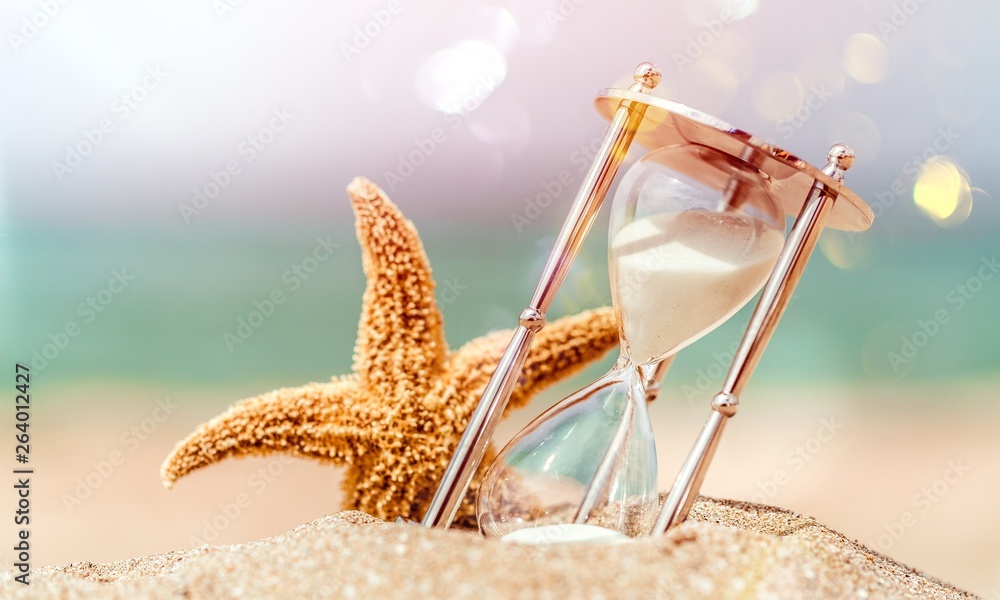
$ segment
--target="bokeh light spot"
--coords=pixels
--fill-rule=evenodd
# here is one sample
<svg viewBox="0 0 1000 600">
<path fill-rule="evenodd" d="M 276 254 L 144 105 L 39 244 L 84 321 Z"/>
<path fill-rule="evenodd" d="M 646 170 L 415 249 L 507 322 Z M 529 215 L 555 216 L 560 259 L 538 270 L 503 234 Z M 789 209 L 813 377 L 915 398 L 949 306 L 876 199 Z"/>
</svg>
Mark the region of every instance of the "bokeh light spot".
<svg viewBox="0 0 1000 600">
<path fill-rule="evenodd" d="M 531 124 L 530 117 L 514 98 L 502 92 L 498 92 L 491 100 L 473 115 L 469 119 L 467 127 L 472 135 L 483 143 L 502 147 L 507 156 L 519 154 L 528 144 L 531 132 Z"/>
<path fill-rule="evenodd" d="M 509 55 L 515 46 L 519 36 L 519 27 L 517 22 L 508 10 L 497 7 L 485 7 L 478 10 L 475 17 L 475 22 L 470 24 L 466 31 L 476 31 L 475 38 L 492 46 L 503 53 Z"/>
<path fill-rule="evenodd" d="M 943 156 L 934 156 L 923 165 L 914 187 L 913 196 L 915 204 L 938 225 L 944 227 L 952 227 L 960 224 L 966 220 L 971 212 L 972 204 L 972 191 L 967 177 L 953 161 Z"/>
<path fill-rule="evenodd" d="M 795 71 L 805 89 L 815 88 L 828 90 L 833 94 L 839 94 L 844 91 L 845 79 L 842 62 L 842 53 L 839 48 L 828 42 L 818 41 L 803 50 L 803 54 Z"/>
<path fill-rule="evenodd" d="M 753 73 L 753 62 L 754 52 L 747 40 L 739 31 L 727 31 L 725 35 L 719 37 L 707 51 L 724 63 L 739 85 L 748 81 Z"/>
<path fill-rule="evenodd" d="M 558 30 L 550 20 L 553 12 L 558 13 L 559 5 L 558 0 L 511 0 L 506 2 L 504 10 L 513 18 L 518 28 L 518 43 L 522 46 L 539 46 L 549 43 L 556 34 Z"/>
<path fill-rule="evenodd" d="M 969 30 L 953 20 L 943 20 L 933 24 L 929 36 L 929 45 L 931 53 L 938 62 L 949 67 L 962 67 L 967 65 L 973 53 L 975 42 L 975 37 Z"/>
<path fill-rule="evenodd" d="M 773 121 L 778 121 L 793 113 L 802 106 L 805 99 L 804 88 L 798 77 L 793 73 L 785 71 L 779 71 L 769 76 L 765 82 L 754 90 L 752 101 L 755 110 L 763 116 Z"/>
<path fill-rule="evenodd" d="M 418 96 L 427 105 L 446 114 L 469 113 L 473 111 L 487 99 L 504 80 L 507 70 L 507 59 L 496 47 L 478 40 L 465 40 L 452 47 L 436 53 L 427 58 L 416 72 L 415 83 Z"/>
<path fill-rule="evenodd" d="M 725 4 L 733 13 L 732 18 L 735 20 L 745 19 L 755 13 L 758 9 L 760 4 L 760 0 L 728 0 Z"/>
<path fill-rule="evenodd" d="M 877 83 L 884 79 L 888 70 L 888 53 L 883 43 L 876 37 L 870 34 L 858 33 L 849 37 L 846 43 L 844 54 L 844 68 L 851 77 L 857 81 L 868 84 Z"/>
<path fill-rule="evenodd" d="M 863 113 L 855 111 L 850 111 L 835 115 L 830 126 L 830 136 L 828 140 L 830 144 L 846 143 L 854 149 L 856 157 L 856 164 L 861 165 L 871 164 L 878 156 L 881 149 L 881 135 L 879 127 L 873 120 Z"/>
<path fill-rule="evenodd" d="M 685 97 L 696 98 L 696 103 L 699 109 L 707 113 L 716 115 L 725 113 L 735 98 L 738 84 L 734 75 L 724 62 L 712 57 L 703 57 L 684 72 L 678 82 L 678 86 Z"/>
<path fill-rule="evenodd" d="M 681 12 L 689 22 L 701 25 L 704 21 L 713 20 L 721 21 L 725 16 L 725 21 L 729 23 L 747 18 L 757 11 L 761 0 L 682 0 L 680 4 Z"/>
<path fill-rule="evenodd" d="M 835 230 L 828 230 L 823 233 L 819 243 L 821 252 L 828 261 L 838 268 L 847 270 L 869 265 L 873 263 L 877 257 L 878 252 L 871 235 L 860 235 L 854 232 L 846 232 Z"/>
<path fill-rule="evenodd" d="M 913 331 L 898 322 L 887 322 L 879 325 L 870 331 L 862 345 L 861 354 L 861 360 L 865 373 L 873 378 L 881 380 L 893 380 L 901 378 L 911 371 L 915 365 L 917 357 L 905 343 Z"/>
</svg>

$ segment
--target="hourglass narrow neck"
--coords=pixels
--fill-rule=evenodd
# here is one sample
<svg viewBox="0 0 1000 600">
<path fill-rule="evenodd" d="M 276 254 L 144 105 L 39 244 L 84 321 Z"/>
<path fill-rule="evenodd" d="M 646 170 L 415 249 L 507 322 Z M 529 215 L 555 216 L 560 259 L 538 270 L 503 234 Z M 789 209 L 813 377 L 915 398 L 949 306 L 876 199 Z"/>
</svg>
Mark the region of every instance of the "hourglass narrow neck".
<svg viewBox="0 0 1000 600">
<path fill-rule="evenodd" d="M 642 375 L 642 380 L 645 391 L 647 403 L 653 402 L 658 397 L 662 382 L 676 355 L 672 355 L 655 362 L 651 362 L 640 366 L 640 371 Z"/>
<path fill-rule="evenodd" d="M 645 391 L 647 402 L 652 402 L 658 395 L 661 383 L 675 358 L 674 354 L 648 361 L 639 365 L 634 365 L 623 346 L 617 361 L 610 371 L 598 381 L 610 380 L 615 382 L 624 381 L 627 370 L 638 369 L 643 387 Z"/>
</svg>

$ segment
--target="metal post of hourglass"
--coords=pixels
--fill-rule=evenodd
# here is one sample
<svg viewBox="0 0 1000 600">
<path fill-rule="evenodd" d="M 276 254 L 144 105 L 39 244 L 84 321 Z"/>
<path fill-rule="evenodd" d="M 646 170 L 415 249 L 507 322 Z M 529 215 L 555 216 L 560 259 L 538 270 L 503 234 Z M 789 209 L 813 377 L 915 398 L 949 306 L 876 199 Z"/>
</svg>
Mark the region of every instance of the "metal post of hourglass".
<svg viewBox="0 0 1000 600">
<path fill-rule="evenodd" d="M 486 388 L 455 451 L 421 524 L 426 527 L 447 527 L 451 524 L 486 451 L 526 360 L 533 338 L 546 324 L 546 314 L 556 292 L 561 285 L 589 230 L 643 118 L 646 107 L 645 103 L 623 100 L 614 113 L 601 146 L 571 208 L 528 307 L 521 312 L 518 326 Z M 636 70 L 630 92 L 647 95 L 659 84 L 661 74 L 658 68 L 650 63 L 641 63 Z"/>
<path fill-rule="evenodd" d="M 817 180 L 812 187 L 786 241 L 747 328 L 721 390 L 712 400 L 712 412 L 669 492 L 652 533 L 658 535 L 683 522 L 687 517 L 691 506 L 698 493 L 727 422 L 737 412 L 740 394 L 753 372 L 791 297 L 825 222 L 837 199 L 836 192 Z M 828 155 L 828 165 L 821 171 L 839 183 L 843 181 L 844 172 L 853 165 L 854 152 L 846 145 L 839 144 L 832 147 Z"/>
</svg>

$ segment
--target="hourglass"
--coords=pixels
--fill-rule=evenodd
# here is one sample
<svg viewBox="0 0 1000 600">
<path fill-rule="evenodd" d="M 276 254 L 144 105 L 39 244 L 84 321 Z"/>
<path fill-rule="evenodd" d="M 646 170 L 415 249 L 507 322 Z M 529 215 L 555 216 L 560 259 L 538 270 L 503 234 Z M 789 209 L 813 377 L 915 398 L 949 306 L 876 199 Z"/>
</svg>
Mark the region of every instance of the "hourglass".
<svg viewBox="0 0 1000 600">
<path fill-rule="evenodd" d="M 622 340 L 621 359 L 607 375 L 547 410 L 509 443 L 486 474 L 476 506 L 483 534 L 532 541 L 605 541 L 668 529 L 686 518 L 727 420 L 735 414 L 739 396 L 778 321 L 824 224 L 851 230 L 864 230 L 871 225 L 872 211 L 841 182 L 854 157 L 848 148 L 835 145 L 823 170 L 709 115 L 649 94 L 660 79 L 655 65 L 642 63 L 630 88 L 601 90 L 596 107 L 610 122 L 609 130 L 568 216 L 534 295 L 467 428 L 422 522 L 426 527 L 449 525 L 484 454 L 525 360 L 532 337 L 545 325 L 545 313 L 575 256 L 633 139 L 654 150 L 628 171 L 619 188 L 611 221 L 609 257 L 613 296 Z M 673 355 L 732 315 L 768 281 L 721 392 L 713 399 L 711 415 L 657 517 L 656 453 L 646 409 Z M 784 214 L 799 215 L 784 245 Z"/>
<path fill-rule="evenodd" d="M 478 520 L 484 535 L 500 537 L 533 527 L 544 528 L 515 535 L 511 539 L 554 541 L 572 537 L 573 541 L 608 537 L 599 527 L 632 536 L 650 531 L 658 504 L 656 452 L 646 408 L 649 397 L 646 390 L 665 370 L 663 362 L 719 325 L 738 310 L 760 289 L 772 268 L 783 243 L 783 211 L 766 178 L 757 169 L 722 152 L 697 144 L 682 144 L 660 149 L 648 154 L 626 173 L 615 196 L 609 234 L 609 269 L 613 302 L 619 327 L 622 354 L 615 367 L 595 383 L 557 403 L 516 436 L 499 455 L 483 479 L 477 502 Z"/>
</svg>

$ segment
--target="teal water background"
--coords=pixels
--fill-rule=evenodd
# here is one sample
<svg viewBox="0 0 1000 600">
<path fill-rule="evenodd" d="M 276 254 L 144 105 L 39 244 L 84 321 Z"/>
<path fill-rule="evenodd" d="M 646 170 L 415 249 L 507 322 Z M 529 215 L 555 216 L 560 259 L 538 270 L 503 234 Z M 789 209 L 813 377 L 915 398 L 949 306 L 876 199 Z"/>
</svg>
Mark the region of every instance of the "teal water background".
<svg viewBox="0 0 1000 600">
<path fill-rule="evenodd" d="M 3 270 L 3 361 L 33 364 L 48 383 L 72 385 L 83 382 L 151 383 L 175 386 L 234 386 L 265 389 L 323 379 L 350 371 L 364 280 L 353 224 L 347 220 L 332 227 L 249 225 L 182 228 L 12 225 L 0 245 Z M 864 242 L 869 256 L 858 268 L 840 269 L 817 250 L 754 379 L 765 382 L 848 384 L 894 381 L 1000 380 L 1000 275 L 981 279 L 982 267 L 997 255 L 997 239 L 990 235 L 889 236 L 874 232 Z M 553 239 L 482 228 L 471 229 L 418 224 L 434 270 L 449 343 L 453 348 L 492 329 L 511 327 L 530 296 Z M 552 310 L 556 316 L 610 303 L 603 231 L 597 227 Z M 754 302 L 722 327 L 680 354 L 670 378 L 691 386 L 718 380 L 729 349 L 741 334 Z M 287 298 L 242 343 L 234 344 L 240 317 L 246 319 L 276 289 Z M 338 245 L 294 290 L 290 269 L 306 266 L 320 237 Z M 83 307 L 121 270 L 134 278 L 120 294 L 102 294 L 111 301 L 100 313 Z M 982 285 L 959 306 L 955 293 L 973 277 Z M 63 338 L 67 323 L 79 326 L 77 336 Z M 944 310 L 947 322 L 929 325 Z M 610 357 L 592 370 L 597 374 L 614 358 Z M 891 351 L 906 362 L 893 362 Z"/>
</svg>

